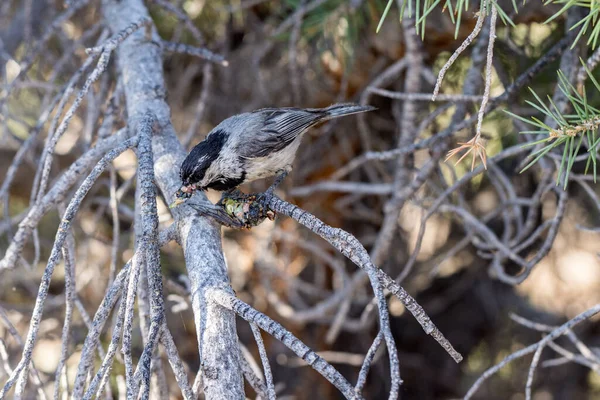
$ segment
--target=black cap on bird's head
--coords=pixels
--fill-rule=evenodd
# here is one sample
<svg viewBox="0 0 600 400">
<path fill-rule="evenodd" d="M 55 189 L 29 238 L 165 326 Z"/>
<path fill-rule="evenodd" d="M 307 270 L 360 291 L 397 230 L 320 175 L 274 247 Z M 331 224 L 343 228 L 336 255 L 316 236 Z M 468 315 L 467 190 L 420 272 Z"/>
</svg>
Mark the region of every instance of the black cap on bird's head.
<svg viewBox="0 0 600 400">
<path fill-rule="evenodd" d="M 224 145 L 227 138 L 227 133 L 219 128 L 209 134 L 206 139 L 195 146 L 182 163 L 180 172 L 180 176 L 183 183 L 181 187 L 175 194 L 176 199 L 169 207 L 173 208 L 189 199 L 196 190 L 206 190 L 208 182 L 204 182 L 207 171 L 215 160 L 219 157 L 220 152 Z"/>
</svg>

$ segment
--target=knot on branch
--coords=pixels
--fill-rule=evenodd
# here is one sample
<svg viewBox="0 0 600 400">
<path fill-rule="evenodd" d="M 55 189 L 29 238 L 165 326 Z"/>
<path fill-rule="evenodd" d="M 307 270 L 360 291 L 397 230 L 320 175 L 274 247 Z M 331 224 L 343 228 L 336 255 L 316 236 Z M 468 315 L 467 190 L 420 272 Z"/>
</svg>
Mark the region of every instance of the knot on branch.
<svg viewBox="0 0 600 400">
<path fill-rule="evenodd" d="M 210 217 L 220 224 L 231 228 L 242 229 L 250 229 L 262 223 L 265 219 L 274 220 L 276 214 L 269 206 L 269 200 L 271 195 L 262 193 L 246 195 L 238 190 L 233 192 L 225 192 L 217 204 L 213 204 L 206 202 L 202 204 L 188 204 L 201 214 Z"/>
<path fill-rule="evenodd" d="M 589 119 L 581 121 L 578 125 L 571 125 L 562 127 L 558 129 L 549 131 L 549 140 L 567 136 L 568 137 L 574 137 L 581 133 L 588 132 L 596 131 L 600 126 L 600 116 L 595 116 Z"/>
<path fill-rule="evenodd" d="M 218 368 L 202 364 L 202 370 L 204 378 L 207 379 L 214 380 L 218 380 L 219 375 Z"/>
<path fill-rule="evenodd" d="M 254 194 L 246 195 L 240 192 L 233 193 L 224 195 L 216 205 L 222 207 L 227 214 L 248 229 L 258 225 L 268 218 L 272 221 L 275 217 L 275 212 L 270 209 L 268 205 L 268 199 L 266 195 L 262 194 Z"/>
</svg>

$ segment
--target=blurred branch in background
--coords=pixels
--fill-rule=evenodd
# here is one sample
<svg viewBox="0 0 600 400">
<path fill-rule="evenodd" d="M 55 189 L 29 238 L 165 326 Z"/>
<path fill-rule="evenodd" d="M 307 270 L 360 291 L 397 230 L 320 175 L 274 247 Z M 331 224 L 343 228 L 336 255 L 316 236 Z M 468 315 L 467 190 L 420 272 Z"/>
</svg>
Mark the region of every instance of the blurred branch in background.
<svg viewBox="0 0 600 400">
<path fill-rule="evenodd" d="M 64 3 L 41 0 L 7 0 L 0 4 L 0 170 L 2 174 L 0 237 L 0 398 L 245 398 L 401 398 L 410 399 L 545 397 L 588 398 L 600 396 L 597 323 L 600 281 L 600 200 L 596 177 L 600 100 L 597 1 L 512 2 L 507 0 L 457 1 L 312 0 L 209 2 L 198 0 L 75 0 Z M 323 107 L 342 100 L 374 105 L 379 111 L 329 123 L 305 137 L 291 175 L 268 204 L 280 217 L 243 231 L 224 229 L 192 207 L 167 208 L 180 185 L 179 166 L 191 144 L 195 144 L 220 121 L 236 113 L 271 106 Z M 263 193 L 270 183 L 258 181 L 243 190 Z M 196 195 L 192 204 L 207 204 L 204 195 Z"/>
</svg>

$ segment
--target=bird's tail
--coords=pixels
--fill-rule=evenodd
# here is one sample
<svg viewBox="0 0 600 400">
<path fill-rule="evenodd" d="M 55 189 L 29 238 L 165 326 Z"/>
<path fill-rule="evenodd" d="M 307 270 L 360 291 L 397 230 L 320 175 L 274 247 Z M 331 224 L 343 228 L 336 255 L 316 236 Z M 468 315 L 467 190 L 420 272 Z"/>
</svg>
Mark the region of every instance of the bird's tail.
<svg viewBox="0 0 600 400">
<path fill-rule="evenodd" d="M 368 105 L 362 105 L 351 103 L 343 103 L 341 104 L 335 104 L 325 108 L 319 110 L 325 115 L 323 120 L 327 120 L 335 118 L 342 116 L 360 113 L 375 110 L 378 108 Z"/>
</svg>

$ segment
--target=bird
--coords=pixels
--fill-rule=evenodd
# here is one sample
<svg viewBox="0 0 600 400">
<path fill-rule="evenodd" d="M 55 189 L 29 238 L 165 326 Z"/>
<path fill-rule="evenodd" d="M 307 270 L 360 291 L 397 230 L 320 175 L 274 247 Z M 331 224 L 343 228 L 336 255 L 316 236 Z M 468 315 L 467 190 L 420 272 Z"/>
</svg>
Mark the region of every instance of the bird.
<svg viewBox="0 0 600 400">
<path fill-rule="evenodd" d="M 339 117 L 375 110 L 374 106 L 349 103 L 339 103 L 323 108 L 265 108 L 232 116 L 222 121 L 205 138 L 193 148 L 184 160 L 180 169 L 181 186 L 175 195 L 175 201 L 171 204 L 171 208 L 183 203 L 198 190 L 205 191 L 209 189 L 227 192 L 234 190 L 241 184 L 290 172 L 297 151 L 304 133 L 310 128 L 322 122 Z"/>
</svg>

